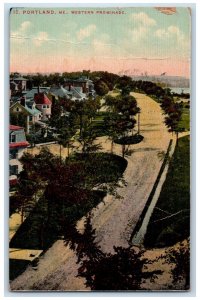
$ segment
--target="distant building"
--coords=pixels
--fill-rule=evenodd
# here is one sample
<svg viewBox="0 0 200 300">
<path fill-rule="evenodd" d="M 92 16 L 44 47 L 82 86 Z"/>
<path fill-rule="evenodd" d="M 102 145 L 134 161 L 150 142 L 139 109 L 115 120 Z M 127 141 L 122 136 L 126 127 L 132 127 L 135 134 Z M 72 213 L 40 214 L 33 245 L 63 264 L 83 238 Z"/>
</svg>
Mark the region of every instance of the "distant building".
<svg viewBox="0 0 200 300">
<path fill-rule="evenodd" d="M 65 87 L 59 86 L 52 86 L 49 91 L 48 93 L 57 100 L 59 98 L 71 99 L 72 95 L 72 93 L 64 88 Z"/>
<path fill-rule="evenodd" d="M 10 87 L 11 91 L 16 92 L 14 91 L 19 91 L 21 92 L 26 90 L 26 87 L 27 79 L 20 76 L 16 76 L 10 80 Z"/>
<path fill-rule="evenodd" d="M 69 91 L 73 91 L 74 89 L 79 92 L 85 95 L 85 97 L 95 97 L 96 93 L 94 89 L 94 85 L 92 80 L 91 80 L 86 77 L 81 77 L 79 78 L 74 80 L 70 79 L 65 79 L 65 81 L 64 88 L 68 90 Z"/>
<path fill-rule="evenodd" d="M 18 174 L 22 171 L 22 165 L 20 161 L 18 160 L 22 157 L 24 150 L 28 147 L 29 143 L 26 140 L 24 129 L 24 128 L 18 126 L 12 125 L 10 125 L 9 130 L 9 179 L 10 185 L 15 185 L 17 182 L 17 178 Z"/>
</svg>

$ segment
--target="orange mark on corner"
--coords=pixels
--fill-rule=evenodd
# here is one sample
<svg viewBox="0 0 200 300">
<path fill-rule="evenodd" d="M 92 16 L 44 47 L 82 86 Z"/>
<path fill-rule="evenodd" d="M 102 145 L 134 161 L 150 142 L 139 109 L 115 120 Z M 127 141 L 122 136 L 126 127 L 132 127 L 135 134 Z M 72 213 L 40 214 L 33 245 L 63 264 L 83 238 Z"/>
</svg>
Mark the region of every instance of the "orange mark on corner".
<svg viewBox="0 0 200 300">
<path fill-rule="evenodd" d="M 166 14 L 167 15 L 171 15 L 177 13 L 177 11 L 175 7 L 155 7 L 155 9 L 156 9 L 162 13 Z"/>
</svg>

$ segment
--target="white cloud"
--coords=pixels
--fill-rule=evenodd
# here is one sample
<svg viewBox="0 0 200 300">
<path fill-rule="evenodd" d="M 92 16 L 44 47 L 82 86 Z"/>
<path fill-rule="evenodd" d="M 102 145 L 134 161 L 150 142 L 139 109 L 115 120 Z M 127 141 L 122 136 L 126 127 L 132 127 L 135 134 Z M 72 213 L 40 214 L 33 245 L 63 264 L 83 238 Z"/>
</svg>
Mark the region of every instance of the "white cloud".
<svg viewBox="0 0 200 300">
<path fill-rule="evenodd" d="M 33 42 L 35 46 L 40 47 L 44 42 L 48 41 L 48 37 L 49 37 L 47 32 L 38 32 L 37 37 L 36 35 L 33 39 Z"/>
<path fill-rule="evenodd" d="M 21 24 L 19 27 L 16 31 L 11 31 L 11 36 L 14 37 L 20 37 L 25 35 L 23 34 L 26 34 L 31 26 L 32 26 L 32 23 L 28 21 L 26 21 L 22 23 Z M 19 39 L 18 41 L 20 41 Z"/>
<path fill-rule="evenodd" d="M 96 30 L 96 25 L 92 24 L 89 25 L 84 28 L 80 29 L 77 33 L 77 37 L 79 41 L 81 41 L 86 38 L 92 35 Z"/>
<path fill-rule="evenodd" d="M 106 55 L 110 54 L 111 50 L 110 37 L 108 34 L 100 34 L 99 36 L 92 41 L 93 48 L 95 55 Z"/>
<path fill-rule="evenodd" d="M 32 23 L 30 21 L 27 21 L 23 22 L 20 26 L 19 31 L 24 32 L 26 32 L 28 28 L 29 29 L 31 27 Z"/>
<path fill-rule="evenodd" d="M 159 39 L 168 43 L 169 48 L 171 46 L 176 52 L 176 48 L 179 52 L 181 48 L 182 55 L 188 57 L 186 56 L 190 55 L 190 46 L 189 37 L 185 36 L 183 32 L 181 31 L 179 27 L 172 25 L 165 29 L 159 29 L 155 31 L 154 35 Z"/>
<path fill-rule="evenodd" d="M 146 37 L 144 36 L 146 36 L 148 32 L 148 28 L 142 26 L 140 27 L 139 27 L 131 31 L 131 36 L 133 41 L 137 42 L 142 39 Z"/>
<path fill-rule="evenodd" d="M 181 31 L 177 26 L 172 25 L 170 26 L 166 29 L 159 29 L 155 31 L 155 36 L 161 39 L 172 38 L 176 38 L 178 42 L 179 41 L 180 41 L 184 39 L 185 39 L 184 35 Z"/>
<path fill-rule="evenodd" d="M 169 36 L 169 32 L 165 29 L 157 29 L 155 32 L 155 36 L 159 38 L 163 38 L 164 39 L 168 37 Z"/>
<path fill-rule="evenodd" d="M 149 17 L 146 13 L 142 12 L 138 13 L 134 13 L 130 15 L 130 20 L 137 24 L 139 26 L 145 27 L 154 26 L 156 25 L 156 21 L 152 18 Z"/>
<path fill-rule="evenodd" d="M 148 32 L 149 34 L 150 29 L 156 25 L 156 21 L 152 18 L 148 16 L 149 15 L 143 12 L 138 12 L 140 13 L 132 13 L 129 18 L 130 20 L 133 24 L 133 29 L 129 30 L 128 32 L 131 39 L 133 43 L 137 43 L 147 37 Z"/>
</svg>

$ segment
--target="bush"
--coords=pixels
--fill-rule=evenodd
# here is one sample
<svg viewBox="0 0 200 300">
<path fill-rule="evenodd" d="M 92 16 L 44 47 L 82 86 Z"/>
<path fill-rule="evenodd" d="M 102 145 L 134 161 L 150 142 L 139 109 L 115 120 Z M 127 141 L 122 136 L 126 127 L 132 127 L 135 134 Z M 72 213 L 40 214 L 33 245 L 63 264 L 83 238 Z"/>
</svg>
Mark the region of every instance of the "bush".
<svg viewBox="0 0 200 300">
<path fill-rule="evenodd" d="M 132 136 L 128 136 L 124 137 L 114 140 L 115 143 L 123 145 L 128 145 L 140 143 L 143 139 L 144 137 L 142 135 L 136 134 Z"/>
</svg>

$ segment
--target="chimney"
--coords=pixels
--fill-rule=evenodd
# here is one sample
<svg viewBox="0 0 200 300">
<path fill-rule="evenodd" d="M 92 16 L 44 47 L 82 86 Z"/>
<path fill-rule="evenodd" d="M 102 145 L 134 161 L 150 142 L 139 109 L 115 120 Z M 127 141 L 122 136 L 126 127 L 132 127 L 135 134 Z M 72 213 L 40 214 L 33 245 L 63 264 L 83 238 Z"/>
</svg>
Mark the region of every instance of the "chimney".
<svg viewBox="0 0 200 300">
<path fill-rule="evenodd" d="M 20 102 L 21 105 L 25 107 L 26 101 L 25 97 L 21 97 Z"/>
</svg>

